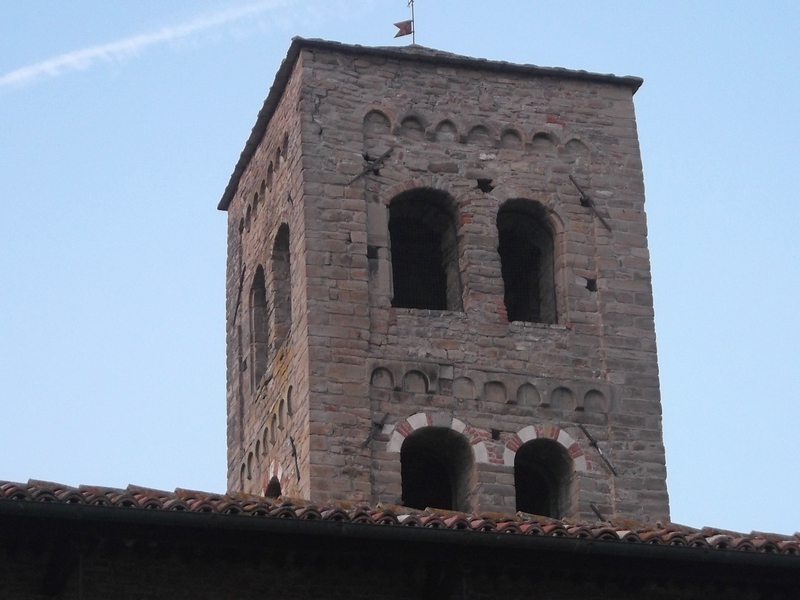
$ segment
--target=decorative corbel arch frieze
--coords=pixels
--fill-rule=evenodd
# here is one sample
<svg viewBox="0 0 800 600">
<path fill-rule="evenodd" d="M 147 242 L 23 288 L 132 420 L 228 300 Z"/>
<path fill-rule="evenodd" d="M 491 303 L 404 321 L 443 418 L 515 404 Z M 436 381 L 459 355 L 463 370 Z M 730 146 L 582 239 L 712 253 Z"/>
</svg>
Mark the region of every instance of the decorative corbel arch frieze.
<svg viewBox="0 0 800 600">
<path fill-rule="evenodd" d="M 393 129 L 398 120 L 396 112 L 388 106 L 378 103 L 373 103 L 362 109 L 362 120 L 366 119 L 369 114 L 375 112 L 379 113 L 386 118 L 390 125 L 390 130 Z"/>
</svg>

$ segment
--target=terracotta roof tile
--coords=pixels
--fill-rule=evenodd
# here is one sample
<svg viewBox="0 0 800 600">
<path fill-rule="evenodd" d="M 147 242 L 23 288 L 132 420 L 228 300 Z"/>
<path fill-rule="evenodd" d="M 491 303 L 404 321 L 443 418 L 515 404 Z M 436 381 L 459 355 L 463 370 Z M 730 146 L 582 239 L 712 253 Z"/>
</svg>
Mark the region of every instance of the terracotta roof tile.
<svg viewBox="0 0 800 600">
<path fill-rule="evenodd" d="M 43 502 L 70 505 L 116 507 L 120 509 L 202 513 L 268 519 L 293 519 L 456 530 L 599 540 L 610 540 L 638 544 L 652 544 L 800 556 L 800 534 L 789 535 L 755 532 L 748 534 L 712 528 L 697 529 L 672 523 L 641 524 L 627 520 L 614 522 L 580 523 L 520 513 L 515 517 L 497 514 L 473 515 L 429 509 L 424 511 L 395 506 L 379 505 L 372 507 L 364 504 L 343 502 L 319 505 L 303 500 L 285 498 L 273 499 L 243 494 L 219 494 L 181 489 L 170 492 L 131 485 L 124 489 L 95 486 L 72 487 L 52 482 L 30 480 L 26 483 L 0 482 L 0 502 Z"/>
</svg>

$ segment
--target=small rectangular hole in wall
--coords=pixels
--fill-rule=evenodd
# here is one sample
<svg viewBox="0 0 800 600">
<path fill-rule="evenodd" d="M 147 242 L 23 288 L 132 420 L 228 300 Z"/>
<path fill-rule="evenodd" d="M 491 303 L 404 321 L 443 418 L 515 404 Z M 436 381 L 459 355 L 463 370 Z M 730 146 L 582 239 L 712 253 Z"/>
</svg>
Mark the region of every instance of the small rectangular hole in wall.
<svg viewBox="0 0 800 600">
<path fill-rule="evenodd" d="M 492 179 L 486 178 L 477 178 L 477 189 L 480 189 L 482 192 L 487 193 L 491 192 L 495 188 L 492 184 Z"/>
<path fill-rule="evenodd" d="M 367 258 L 370 259 L 377 259 L 378 257 L 378 247 L 376 246 L 368 245 L 367 248 Z"/>
<path fill-rule="evenodd" d="M 597 290 L 597 284 L 596 279 L 591 279 L 587 278 L 586 283 L 586 289 L 590 291 L 591 292 L 596 292 Z"/>
<path fill-rule="evenodd" d="M 498 441 L 500 438 L 501 431 L 497 429 L 493 429 L 491 430 L 492 440 Z"/>
</svg>

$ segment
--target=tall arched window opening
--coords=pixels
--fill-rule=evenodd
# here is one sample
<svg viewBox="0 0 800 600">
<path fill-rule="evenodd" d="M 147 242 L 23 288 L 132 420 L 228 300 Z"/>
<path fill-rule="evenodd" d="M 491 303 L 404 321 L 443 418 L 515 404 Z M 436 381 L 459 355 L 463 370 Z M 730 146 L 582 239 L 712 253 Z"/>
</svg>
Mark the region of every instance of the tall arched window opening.
<svg viewBox="0 0 800 600">
<path fill-rule="evenodd" d="M 454 217 L 450 208 L 452 204 L 444 192 L 427 188 L 420 188 L 401 193 L 390 202 L 389 209 L 389 229 L 391 244 L 393 291 L 392 305 L 396 307 L 456 311 L 462 310 L 460 275 L 458 265 L 458 247 Z"/>
<path fill-rule="evenodd" d="M 255 390 L 266 370 L 267 362 L 269 335 L 267 308 L 267 299 L 266 286 L 263 268 L 260 264 L 257 268 L 251 287 L 249 298 L 251 357 L 252 389 Z"/>
<path fill-rule="evenodd" d="M 401 449 L 402 502 L 404 506 L 420 509 L 429 507 L 447 510 L 469 511 L 469 482 L 472 471 L 473 460 L 471 446 L 464 436 L 448 428 L 438 427 L 425 427 L 417 430 L 405 439 Z"/>
<path fill-rule="evenodd" d="M 510 200 L 501 207 L 497 217 L 497 226 L 499 238 L 498 252 L 501 259 L 501 270 L 504 283 L 504 298 L 509 321 L 519 321 L 549 323 L 557 323 L 553 236 L 544 207 L 537 202 L 526 200 Z"/>
<path fill-rule="evenodd" d="M 562 518 L 569 512 L 573 471 L 572 461 L 566 449 L 555 440 L 539 438 L 523 444 L 516 453 L 514 467 L 516 498 L 516 510 L 554 518 Z"/>
<path fill-rule="evenodd" d="M 275 348 L 279 347 L 288 337 L 291 330 L 292 320 L 291 273 L 290 238 L 288 225 L 284 223 L 280 226 L 274 243 L 272 256 L 273 298 L 273 324 L 275 335 Z"/>
</svg>

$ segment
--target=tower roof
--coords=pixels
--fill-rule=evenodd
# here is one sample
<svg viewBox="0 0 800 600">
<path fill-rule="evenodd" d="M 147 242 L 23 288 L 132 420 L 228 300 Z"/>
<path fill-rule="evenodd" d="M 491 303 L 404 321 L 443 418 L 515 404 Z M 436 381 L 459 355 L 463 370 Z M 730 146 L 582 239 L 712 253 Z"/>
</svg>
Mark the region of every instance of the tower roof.
<svg viewBox="0 0 800 600">
<path fill-rule="evenodd" d="M 258 115 L 217 208 L 225 212 L 233 198 L 242 175 L 264 134 L 277 106 L 301 50 L 314 49 L 366 56 L 378 56 L 467 69 L 525 75 L 532 77 L 548 77 L 596 82 L 626 87 L 634 94 L 643 83 L 643 79 L 635 76 L 619 76 L 611 74 L 601 74 L 585 71 L 497 61 L 464 56 L 417 45 L 398 47 L 375 47 L 347 44 L 317 39 L 294 37 L 286 56 L 276 74 L 274 81 Z"/>
</svg>

